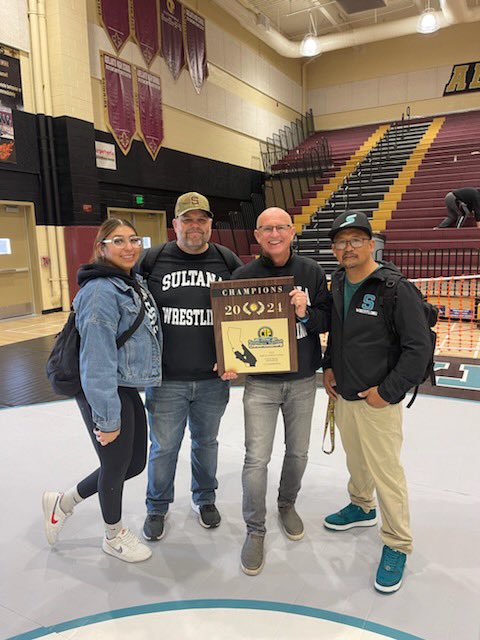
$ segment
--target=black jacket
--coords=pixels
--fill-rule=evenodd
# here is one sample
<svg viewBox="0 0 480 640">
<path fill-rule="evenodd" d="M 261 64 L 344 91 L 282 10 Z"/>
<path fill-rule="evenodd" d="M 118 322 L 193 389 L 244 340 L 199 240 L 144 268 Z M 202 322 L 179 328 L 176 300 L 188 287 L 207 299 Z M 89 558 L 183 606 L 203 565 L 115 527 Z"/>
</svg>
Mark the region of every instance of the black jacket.
<svg viewBox="0 0 480 640">
<path fill-rule="evenodd" d="M 466 204 L 470 210 L 478 216 L 480 215 L 480 190 L 473 188 L 467 187 L 454 190 L 453 193 L 457 199 Z"/>
<path fill-rule="evenodd" d="M 346 400 L 359 400 L 358 393 L 376 385 L 382 398 L 392 404 L 400 402 L 408 391 L 422 381 L 431 355 L 431 345 L 428 326 L 422 306 L 422 302 L 413 284 L 404 279 L 397 284 L 397 298 L 394 311 L 394 323 L 398 336 L 394 337 L 386 326 L 379 294 L 380 285 L 391 273 L 400 274 L 392 263 L 379 263 L 382 267 L 371 275 L 356 292 L 351 301 L 347 316 L 343 321 L 343 310 L 345 270 L 340 267 L 332 276 L 332 294 L 333 298 L 332 325 L 324 361 L 324 369 L 332 368 L 336 379 L 338 393 Z"/>
<path fill-rule="evenodd" d="M 269 258 L 263 256 L 234 271 L 231 278 L 236 279 L 294 276 L 294 285 L 307 292 L 310 302 L 308 309 L 309 320 L 304 324 L 297 321 L 298 372 L 287 373 L 256 375 L 256 378 L 283 380 L 301 379 L 313 375 L 321 365 L 322 355 L 319 334 L 328 331 L 330 323 L 330 310 L 331 302 L 323 269 L 312 259 L 292 254 L 286 264 L 280 267 L 275 266 Z"/>
</svg>

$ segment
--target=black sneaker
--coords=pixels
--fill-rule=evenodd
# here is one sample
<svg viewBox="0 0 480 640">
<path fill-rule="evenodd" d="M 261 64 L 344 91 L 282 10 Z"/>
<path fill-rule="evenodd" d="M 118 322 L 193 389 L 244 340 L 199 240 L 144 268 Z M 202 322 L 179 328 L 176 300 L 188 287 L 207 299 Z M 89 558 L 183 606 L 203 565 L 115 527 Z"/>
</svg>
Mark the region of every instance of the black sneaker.
<svg viewBox="0 0 480 640">
<path fill-rule="evenodd" d="M 165 534 L 165 523 L 166 515 L 153 514 L 149 514 L 146 518 L 144 523 L 143 530 L 143 536 L 146 540 L 151 541 L 157 541 L 163 538 Z"/>
<path fill-rule="evenodd" d="M 199 523 L 205 528 L 214 528 L 218 527 L 221 521 L 221 517 L 219 512 L 214 504 L 203 505 L 199 506 L 192 502 L 192 507 L 193 511 L 199 515 Z"/>
</svg>

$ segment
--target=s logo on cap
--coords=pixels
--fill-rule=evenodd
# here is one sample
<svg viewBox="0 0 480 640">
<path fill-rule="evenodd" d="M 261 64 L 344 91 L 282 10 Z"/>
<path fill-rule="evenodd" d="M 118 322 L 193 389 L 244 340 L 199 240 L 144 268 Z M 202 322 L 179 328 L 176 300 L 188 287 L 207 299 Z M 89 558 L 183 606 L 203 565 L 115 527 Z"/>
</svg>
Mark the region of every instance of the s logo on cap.
<svg viewBox="0 0 480 640">
<path fill-rule="evenodd" d="M 351 214 L 347 216 L 345 222 L 344 222 L 338 226 L 342 227 L 355 223 L 356 217 L 357 217 L 356 214 Z"/>
</svg>

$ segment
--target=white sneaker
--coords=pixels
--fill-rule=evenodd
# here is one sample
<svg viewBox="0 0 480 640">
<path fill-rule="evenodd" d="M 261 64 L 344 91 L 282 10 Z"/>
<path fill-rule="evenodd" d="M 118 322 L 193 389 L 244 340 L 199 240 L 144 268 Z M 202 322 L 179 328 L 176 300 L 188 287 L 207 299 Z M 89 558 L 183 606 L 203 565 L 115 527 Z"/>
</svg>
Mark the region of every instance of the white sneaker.
<svg viewBox="0 0 480 640">
<path fill-rule="evenodd" d="M 145 544 L 141 543 L 137 536 L 127 528 L 123 528 L 117 536 L 111 539 L 104 538 L 102 547 L 104 552 L 110 555 L 126 562 L 140 562 L 146 560 L 151 557 L 152 552 Z"/>
<path fill-rule="evenodd" d="M 44 524 L 46 537 L 49 544 L 54 545 L 63 526 L 67 518 L 71 516 L 73 512 L 72 511 L 65 513 L 60 506 L 60 501 L 64 493 L 56 492 L 44 492 L 42 499 L 42 504 L 44 515 Z"/>
</svg>

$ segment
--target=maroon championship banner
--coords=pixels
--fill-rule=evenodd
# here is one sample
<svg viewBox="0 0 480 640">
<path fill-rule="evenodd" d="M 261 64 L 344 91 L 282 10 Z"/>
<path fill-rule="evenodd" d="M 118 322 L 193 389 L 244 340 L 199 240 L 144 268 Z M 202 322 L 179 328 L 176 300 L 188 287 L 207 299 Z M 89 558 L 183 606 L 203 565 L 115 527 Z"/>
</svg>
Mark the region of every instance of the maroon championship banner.
<svg viewBox="0 0 480 640">
<path fill-rule="evenodd" d="M 160 77 L 140 68 L 136 67 L 137 89 L 137 104 L 139 116 L 140 130 L 140 134 L 149 153 L 154 161 L 160 149 L 163 138 L 163 118 L 162 103 L 161 82 Z"/>
<path fill-rule="evenodd" d="M 196 92 L 200 93 L 202 87 L 208 75 L 206 48 L 205 19 L 201 16 L 185 6 L 184 9 L 184 28 L 185 50 L 187 60 L 190 74 Z"/>
<path fill-rule="evenodd" d="M 129 152 L 136 130 L 135 110 L 133 86 L 132 68 L 130 64 L 102 52 L 102 61 L 103 83 L 105 118 L 108 127 L 111 131 L 119 147 L 125 155 Z"/>
<path fill-rule="evenodd" d="M 132 0 L 132 19 L 131 30 L 134 37 L 140 48 L 143 58 L 149 68 L 154 58 L 159 51 L 157 5 L 156 0 Z"/>
<path fill-rule="evenodd" d="M 100 20 L 110 39 L 117 54 L 118 54 L 130 36 L 129 5 L 129 0 L 97 0 L 97 8 Z"/>
<path fill-rule="evenodd" d="M 177 80 L 185 63 L 184 48 L 182 26 L 182 4 L 174 0 L 159 0 L 160 14 L 161 48 L 161 54 L 165 61 L 174 79 Z"/>
</svg>

